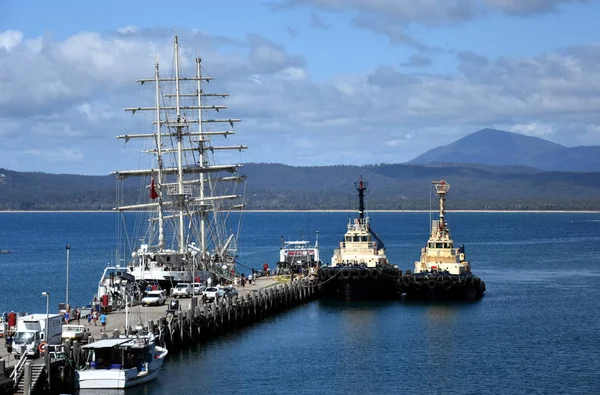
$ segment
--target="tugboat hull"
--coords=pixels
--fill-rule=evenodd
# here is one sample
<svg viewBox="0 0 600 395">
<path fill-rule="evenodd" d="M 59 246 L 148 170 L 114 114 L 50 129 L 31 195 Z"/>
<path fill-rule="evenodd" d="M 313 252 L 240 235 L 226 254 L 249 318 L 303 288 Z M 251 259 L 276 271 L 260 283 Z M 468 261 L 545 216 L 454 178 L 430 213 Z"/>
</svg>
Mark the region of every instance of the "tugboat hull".
<svg viewBox="0 0 600 395">
<path fill-rule="evenodd" d="M 368 300 L 393 300 L 401 298 L 399 292 L 397 285 L 399 279 L 401 275 L 401 271 L 394 267 L 377 268 L 355 267 L 344 266 L 340 267 L 321 267 L 318 272 L 320 283 L 320 291 L 323 298 L 349 301 Z"/>
<path fill-rule="evenodd" d="M 405 299 L 414 300 L 432 300 L 445 301 L 449 300 L 458 301 L 474 301 L 482 298 L 486 290 L 485 282 L 476 276 L 472 275 L 452 275 L 442 274 L 438 275 L 426 274 L 418 274 L 416 275 L 406 275 L 401 277 L 398 282 L 398 287 Z"/>
</svg>

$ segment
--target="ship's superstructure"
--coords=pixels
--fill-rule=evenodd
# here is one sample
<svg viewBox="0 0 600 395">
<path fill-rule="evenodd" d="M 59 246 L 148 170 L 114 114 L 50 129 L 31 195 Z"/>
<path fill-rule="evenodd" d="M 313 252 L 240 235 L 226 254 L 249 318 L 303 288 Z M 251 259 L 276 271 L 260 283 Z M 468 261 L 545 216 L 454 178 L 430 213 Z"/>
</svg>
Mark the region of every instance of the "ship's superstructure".
<svg viewBox="0 0 600 395">
<path fill-rule="evenodd" d="M 387 265 L 389 264 L 386 257 L 384 245 L 381 240 L 371 228 L 369 218 L 364 215 L 364 194 L 369 184 L 361 179 L 355 185 L 359 198 L 359 205 L 358 218 L 348 220 L 347 226 L 347 230 L 344 236 L 344 241 L 340 242 L 339 248 L 335 249 L 331 260 L 332 266 L 359 265 L 371 268 Z"/>
</svg>

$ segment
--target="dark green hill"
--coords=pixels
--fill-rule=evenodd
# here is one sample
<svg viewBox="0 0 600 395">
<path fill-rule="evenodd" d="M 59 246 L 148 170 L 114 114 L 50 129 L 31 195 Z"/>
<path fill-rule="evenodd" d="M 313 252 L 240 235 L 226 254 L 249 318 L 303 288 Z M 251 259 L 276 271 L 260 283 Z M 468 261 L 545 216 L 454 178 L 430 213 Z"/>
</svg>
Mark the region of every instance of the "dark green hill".
<svg viewBox="0 0 600 395">
<path fill-rule="evenodd" d="M 304 210 L 355 209 L 356 197 L 353 183 L 361 176 L 369 182 L 368 209 L 428 209 L 432 181 L 444 178 L 451 184 L 451 209 L 548 210 L 600 210 L 600 172 L 545 172 L 522 166 L 497 166 L 462 164 L 415 165 L 411 164 L 387 164 L 364 166 L 340 166 L 296 167 L 279 164 L 251 163 L 243 166 L 242 173 L 248 176 L 246 200 L 249 209 L 261 210 L 272 209 Z M 18 172 L 0 169 L 0 210 L 108 210 L 115 206 L 117 185 L 114 176 L 91 176 Z M 135 203 L 139 196 L 148 196 L 139 180 L 128 179 L 123 188 L 126 203 Z"/>
</svg>

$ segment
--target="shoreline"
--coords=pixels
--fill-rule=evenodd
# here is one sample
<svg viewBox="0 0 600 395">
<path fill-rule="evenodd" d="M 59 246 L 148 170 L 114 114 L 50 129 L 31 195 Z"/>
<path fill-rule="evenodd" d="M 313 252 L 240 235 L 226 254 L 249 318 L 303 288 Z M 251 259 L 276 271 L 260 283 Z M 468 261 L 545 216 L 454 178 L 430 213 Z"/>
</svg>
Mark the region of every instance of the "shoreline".
<svg viewBox="0 0 600 395">
<path fill-rule="evenodd" d="M 530 210 L 446 210 L 446 212 L 465 213 L 593 213 L 600 213 L 600 210 L 535 210 Z M 4 210 L 0 210 L 0 214 L 21 213 L 116 213 L 112 210 Z M 353 213 L 357 210 L 282 210 L 245 210 L 241 213 Z M 365 210 L 366 213 L 420 213 L 437 212 L 436 210 Z"/>
</svg>

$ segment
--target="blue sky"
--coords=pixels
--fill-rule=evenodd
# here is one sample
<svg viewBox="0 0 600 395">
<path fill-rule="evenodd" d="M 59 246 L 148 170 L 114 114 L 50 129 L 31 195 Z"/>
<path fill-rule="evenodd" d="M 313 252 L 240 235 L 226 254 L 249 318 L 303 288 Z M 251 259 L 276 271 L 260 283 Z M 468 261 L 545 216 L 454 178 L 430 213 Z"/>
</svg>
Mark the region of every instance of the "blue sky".
<svg viewBox="0 0 600 395">
<path fill-rule="evenodd" d="M 216 2 L 178 1 L 175 8 L 164 2 L 134 0 L 126 2 L 34 1 L 1 5 L 0 23 L 0 85 L 0 167 L 23 171 L 44 171 L 58 173 L 105 174 L 122 167 L 139 167 L 139 147 L 119 143 L 113 136 L 149 128 L 147 124 L 122 112 L 123 107 L 147 103 L 152 98 L 132 82 L 135 78 L 151 76 L 155 54 L 167 70 L 171 65 L 170 49 L 173 31 L 180 35 L 182 48 L 202 55 L 207 72 L 216 78 L 213 88 L 230 92 L 228 115 L 243 118 L 233 142 L 251 147 L 244 154 L 226 159 L 245 162 L 276 162 L 294 165 L 314 165 L 395 163 L 407 161 L 431 148 L 448 143 L 486 126 L 542 137 L 564 145 L 600 145 L 599 111 L 600 107 L 600 30 L 593 28 L 600 15 L 600 2 L 591 0 L 437 0 L 422 2 L 402 0 L 338 0 L 224 1 Z"/>
</svg>

